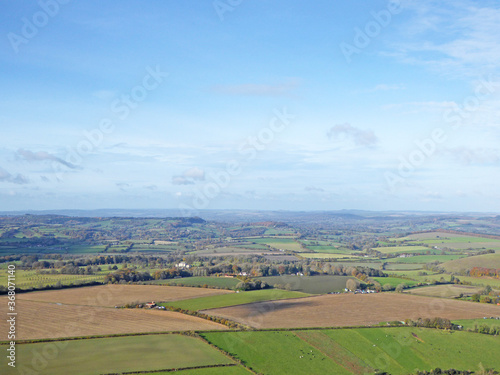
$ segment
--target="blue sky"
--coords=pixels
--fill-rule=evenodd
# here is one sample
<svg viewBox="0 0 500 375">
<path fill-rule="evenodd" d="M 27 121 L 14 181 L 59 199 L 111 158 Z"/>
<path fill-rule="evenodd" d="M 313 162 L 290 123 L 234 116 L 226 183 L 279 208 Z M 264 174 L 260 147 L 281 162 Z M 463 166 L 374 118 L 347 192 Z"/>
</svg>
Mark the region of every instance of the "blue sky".
<svg viewBox="0 0 500 375">
<path fill-rule="evenodd" d="M 125 1 L 118 2 L 44 0 L 1 2 L 0 27 L 0 122 L 3 136 L 0 145 L 0 202 L 2 210 L 85 208 L 171 208 L 188 209 L 223 208 L 311 210 L 361 209 L 382 210 L 500 211 L 499 191 L 500 137 L 500 5 L 494 1 L 316 1 L 312 3 L 297 0 Z"/>
</svg>

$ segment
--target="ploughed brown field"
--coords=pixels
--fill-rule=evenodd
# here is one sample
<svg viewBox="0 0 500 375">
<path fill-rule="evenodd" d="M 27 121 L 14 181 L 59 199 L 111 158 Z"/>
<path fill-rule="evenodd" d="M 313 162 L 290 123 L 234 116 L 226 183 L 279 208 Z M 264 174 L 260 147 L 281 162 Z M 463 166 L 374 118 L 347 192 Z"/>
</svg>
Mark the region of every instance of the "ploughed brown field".
<svg viewBox="0 0 500 375">
<path fill-rule="evenodd" d="M 120 334 L 129 333 L 155 332 L 196 330 L 226 330 L 226 326 L 203 319 L 174 312 L 150 309 L 118 309 L 106 307 L 74 305 L 16 300 L 16 317 L 16 340 L 55 338 L 82 336 Z M 0 340 L 7 340 L 8 325 L 6 319 L 0 319 L 0 330 L 4 337 Z M 7 316 L 7 297 L 0 297 L 0 312 L 3 316 Z"/>
<path fill-rule="evenodd" d="M 25 293 L 15 295 L 17 300 L 60 303 L 64 304 L 77 305 L 100 306 L 107 307 L 122 306 L 128 303 L 144 302 L 162 302 L 171 301 L 231 293 L 231 291 L 200 288 L 179 287 L 173 286 L 139 285 L 122 285 L 111 284 L 100 286 L 73 288 Z"/>
<path fill-rule="evenodd" d="M 341 326 L 372 325 L 384 322 L 409 319 L 442 317 L 452 320 L 459 319 L 480 318 L 486 316 L 500 316 L 500 306 L 437 298 L 417 296 L 396 293 L 356 294 L 326 295 L 286 300 L 262 302 L 223 308 L 200 311 L 210 315 L 222 317 L 256 328 L 328 327 Z"/>
</svg>

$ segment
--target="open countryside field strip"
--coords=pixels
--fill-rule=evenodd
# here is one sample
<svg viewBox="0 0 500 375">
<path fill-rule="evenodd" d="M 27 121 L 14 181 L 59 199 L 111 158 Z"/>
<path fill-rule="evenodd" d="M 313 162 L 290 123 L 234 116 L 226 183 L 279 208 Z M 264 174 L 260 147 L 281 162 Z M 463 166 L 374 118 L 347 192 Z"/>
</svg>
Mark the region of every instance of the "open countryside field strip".
<svg viewBox="0 0 500 375">
<path fill-rule="evenodd" d="M 390 246 L 386 247 L 378 247 L 372 248 L 372 249 L 380 252 L 385 254 L 392 253 L 424 253 L 428 251 L 432 252 L 434 250 L 432 249 L 427 247 L 421 246 Z"/>
<path fill-rule="evenodd" d="M 161 280 L 151 282 L 151 284 L 162 284 L 174 286 L 176 285 L 185 286 L 200 286 L 207 285 L 208 287 L 229 288 L 233 288 L 241 281 L 235 278 L 217 277 L 205 277 L 201 276 L 197 277 L 187 277 L 179 279 L 175 279 Z"/>
<path fill-rule="evenodd" d="M 500 242 L 499 239 L 486 238 L 482 237 L 471 236 L 466 233 L 462 234 L 440 232 L 438 231 L 436 232 L 416 233 L 405 237 L 393 238 L 390 240 L 399 241 L 426 240 L 446 241 L 455 242 Z"/>
<path fill-rule="evenodd" d="M 35 287 L 50 285 L 54 285 L 59 282 L 64 285 L 73 284 L 84 281 L 103 281 L 105 277 L 105 274 L 89 275 L 79 275 L 57 274 L 40 274 L 32 270 L 27 271 L 19 269 L 16 272 L 16 287 L 24 289 Z M 8 275 L 7 270 L 4 268 L 0 270 L 0 285 L 7 285 Z"/>
<path fill-rule="evenodd" d="M 6 365 L 6 361 L 0 361 L 0 374 L 17 374 L 24 373 L 20 370 L 34 369 L 30 365 L 34 359 L 34 353 L 42 353 L 48 346 L 59 353 L 55 358 L 46 361 L 46 365 L 41 374 L 60 375 L 74 374 L 83 375 L 91 375 L 135 371 L 149 371 L 187 367 L 235 363 L 231 359 L 198 338 L 174 334 L 168 335 L 153 335 L 80 340 L 52 343 L 42 343 L 17 345 L 17 361 L 20 367 L 13 369 Z"/>
<path fill-rule="evenodd" d="M 372 277 L 373 280 L 378 282 L 383 286 L 389 284 L 395 287 L 399 285 L 400 284 L 405 284 L 408 286 L 414 286 L 418 284 L 418 282 L 411 280 L 404 279 L 395 277 Z"/>
<path fill-rule="evenodd" d="M 405 293 L 416 295 L 426 296 L 433 297 L 450 298 L 454 298 L 460 296 L 460 294 L 467 295 L 471 295 L 479 292 L 484 288 L 482 287 L 461 285 L 451 284 L 447 284 L 443 285 L 431 286 L 425 287 L 421 287 L 407 290 Z"/>
<path fill-rule="evenodd" d="M 340 326 L 373 325 L 381 322 L 397 320 L 440 317 L 451 319 L 461 319 L 478 318 L 486 316 L 500 316 L 500 307 L 495 305 L 408 295 L 398 293 L 350 294 L 326 295 L 279 301 L 272 301 L 201 311 L 206 314 L 224 317 L 255 328 L 329 327 Z"/>
<path fill-rule="evenodd" d="M 20 313 L 16 328 L 16 338 L 20 340 L 54 338 L 99 335 L 105 335 L 135 333 L 195 330 L 227 329 L 227 327 L 207 320 L 175 312 L 152 309 L 117 309 L 104 307 L 68 305 L 42 302 L 35 302 L 19 300 L 16 303 L 16 308 Z M 6 297 L 0 297 L 0 313 L 6 316 L 7 301 Z M 1 319 L 0 324 L 0 332 L 7 332 L 8 324 L 6 319 Z"/>
<path fill-rule="evenodd" d="M 446 271 L 451 272 L 458 272 L 462 270 L 469 270 L 475 267 L 480 267 L 496 269 L 500 269 L 500 253 L 494 253 L 468 257 L 456 260 L 449 261 L 441 265 Z"/>
<path fill-rule="evenodd" d="M 250 241 L 260 244 L 266 244 L 270 246 L 278 249 L 289 250 L 298 252 L 305 251 L 298 242 L 291 238 L 277 238 L 272 237 L 268 238 L 255 238 Z"/>
<path fill-rule="evenodd" d="M 446 262 L 466 257 L 467 256 L 458 254 L 456 255 L 422 255 L 403 258 L 398 257 L 384 260 L 387 262 L 394 263 L 419 263 L 424 264 L 434 262 Z"/>
<path fill-rule="evenodd" d="M 470 369 L 479 370 L 480 361 L 485 368 L 500 368 L 500 358 L 490 349 L 498 345 L 498 338 L 469 332 L 448 332 L 436 330 L 403 327 L 396 328 L 337 329 L 333 330 L 298 331 L 286 331 L 211 333 L 202 333 L 203 337 L 234 356 L 258 373 L 275 375 L 284 374 L 310 375 L 321 374 L 357 374 L 374 373 L 376 369 L 395 375 L 405 375 L 420 370 L 428 370 L 437 367 L 441 368 Z"/>
<path fill-rule="evenodd" d="M 450 282 L 451 278 L 451 275 L 447 274 L 432 273 L 425 275 L 420 276 L 416 274 L 422 271 L 390 271 L 390 273 L 395 275 L 408 277 L 418 282 L 423 282 L 421 283 L 439 281 L 443 278 L 445 281 Z M 491 278 L 485 277 L 477 277 L 463 276 L 459 275 L 455 277 L 461 281 L 471 283 L 471 285 L 478 286 L 476 285 L 483 286 L 490 285 L 491 287 L 496 289 L 500 289 L 500 279 Z"/>
<path fill-rule="evenodd" d="M 486 325 L 489 327 L 495 326 L 496 327 L 500 327 L 500 320 L 496 319 L 492 319 L 488 316 L 487 319 L 482 318 L 478 319 L 455 320 L 452 322 L 458 325 L 462 325 L 464 329 L 474 329 L 476 325 L 478 328 L 482 325 Z"/>
<path fill-rule="evenodd" d="M 175 373 L 182 375 L 246 375 L 253 374 L 252 372 L 241 366 L 227 366 L 225 367 L 219 367 L 207 368 L 195 369 L 179 370 Z M 156 372 L 152 375 L 172 375 L 172 372 Z"/>
<path fill-rule="evenodd" d="M 79 288 L 74 288 L 58 290 L 40 291 L 20 294 L 16 295 L 18 300 L 24 300 L 78 305 L 101 306 L 109 307 L 122 306 L 128 303 L 158 301 L 174 301 L 198 297 L 220 295 L 230 293 L 231 291 L 200 288 L 190 288 L 171 286 L 143 285 L 125 285 L 109 284 L 107 285 Z"/>
<path fill-rule="evenodd" d="M 364 259 L 359 256 L 337 253 L 301 253 L 296 255 L 306 258 L 317 259 L 338 259 L 353 260 Z"/>
<path fill-rule="evenodd" d="M 346 276 L 333 276 L 329 275 L 325 276 L 306 276 L 285 275 L 279 276 L 262 277 L 258 279 L 264 281 L 270 285 L 274 285 L 278 284 L 285 285 L 289 285 L 290 290 L 313 294 L 323 294 L 338 291 L 342 291 L 345 289 L 347 281 L 353 277 Z"/>
<path fill-rule="evenodd" d="M 194 298 L 193 299 L 161 304 L 164 305 L 194 311 L 217 308 L 246 304 L 263 301 L 276 300 L 305 297 L 309 296 L 309 294 L 293 291 L 289 291 L 277 289 L 267 289 L 263 290 L 248 291 L 208 297 Z"/>
</svg>

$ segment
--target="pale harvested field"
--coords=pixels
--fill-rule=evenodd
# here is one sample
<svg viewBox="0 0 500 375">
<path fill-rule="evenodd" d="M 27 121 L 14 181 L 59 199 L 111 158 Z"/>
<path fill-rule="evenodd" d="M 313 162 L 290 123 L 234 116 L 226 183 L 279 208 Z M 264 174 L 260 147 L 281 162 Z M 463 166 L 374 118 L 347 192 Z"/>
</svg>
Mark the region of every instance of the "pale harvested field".
<svg viewBox="0 0 500 375">
<path fill-rule="evenodd" d="M 148 285 L 119 285 L 112 284 L 106 285 L 89 287 L 73 288 L 59 290 L 41 291 L 17 294 L 16 296 L 17 300 L 60 303 L 74 305 L 100 306 L 107 307 L 122 306 L 128 303 L 141 302 L 162 302 L 171 301 L 231 293 L 231 291 L 200 288 Z"/>
<path fill-rule="evenodd" d="M 471 295 L 480 292 L 484 287 L 471 286 L 448 284 L 444 285 L 423 287 L 408 289 L 405 293 L 416 295 L 425 296 L 447 298 L 452 298 L 457 297 L 461 294 L 466 295 Z"/>
<path fill-rule="evenodd" d="M 198 330 L 224 330 L 228 327 L 206 320 L 174 312 L 157 310 L 135 309 L 120 309 L 92 306 L 83 306 L 16 300 L 16 307 L 17 316 L 16 333 L 16 340 L 52 338 L 98 335 L 151 332 Z M 0 330 L 1 340 L 7 340 L 7 319 L 0 319 Z M 0 313 L 6 317 L 7 297 L 0 297 Z"/>
<path fill-rule="evenodd" d="M 394 293 L 377 293 L 379 294 L 359 295 L 350 294 L 334 295 L 325 295 L 313 297 L 254 303 L 250 304 L 202 311 L 207 314 L 224 317 L 256 328 L 329 327 L 338 326 L 372 325 L 381 322 L 397 320 L 440 317 L 451 319 L 465 319 L 480 318 L 486 316 L 500 316 L 500 306 L 437 298 L 416 296 Z"/>
</svg>

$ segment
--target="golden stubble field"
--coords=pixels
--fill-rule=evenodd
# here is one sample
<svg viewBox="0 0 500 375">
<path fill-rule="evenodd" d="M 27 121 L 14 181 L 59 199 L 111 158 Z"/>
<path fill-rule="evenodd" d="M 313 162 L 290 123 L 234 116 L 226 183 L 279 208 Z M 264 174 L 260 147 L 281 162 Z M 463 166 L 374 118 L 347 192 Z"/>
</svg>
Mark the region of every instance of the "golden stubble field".
<svg viewBox="0 0 500 375">
<path fill-rule="evenodd" d="M 500 316 L 500 306 L 437 298 L 416 296 L 396 293 L 377 293 L 379 294 L 359 295 L 350 294 L 334 295 L 326 295 L 277 301 L 262 302 L 217 309 L 206 310 L 201 312 L 211 315 L 227 318 L 255 328 L 277 328 L 322 327 L 372 325 L 382 322 L 409 319 L 442 317 L 452 320 L 479 318 L 486 316 Z"/>
<path fill-rule="evenodd" d="M 152 301 L 170 301 L 228 293 L 228 291 L 196 288 L 137 285 L 108 285 L 104 286 L 75 288 L 53 291 L 44 291 L 20 294 L 16 295 L 16 339 L 21 340 L 116 334 L 173 331 L 227 329 L 227 327 L 207 320 L 174 312 L 167 311 L 139 309 L 118 309 L 113 306 L 139 301 L 143 302 Z M 7 340 L 8 322 L 3 318 L 0 322 L 0 341 Z M 7 297 L 3 295 L 0 299 L 0 314 L 7 317 Z"/>
</svg>

